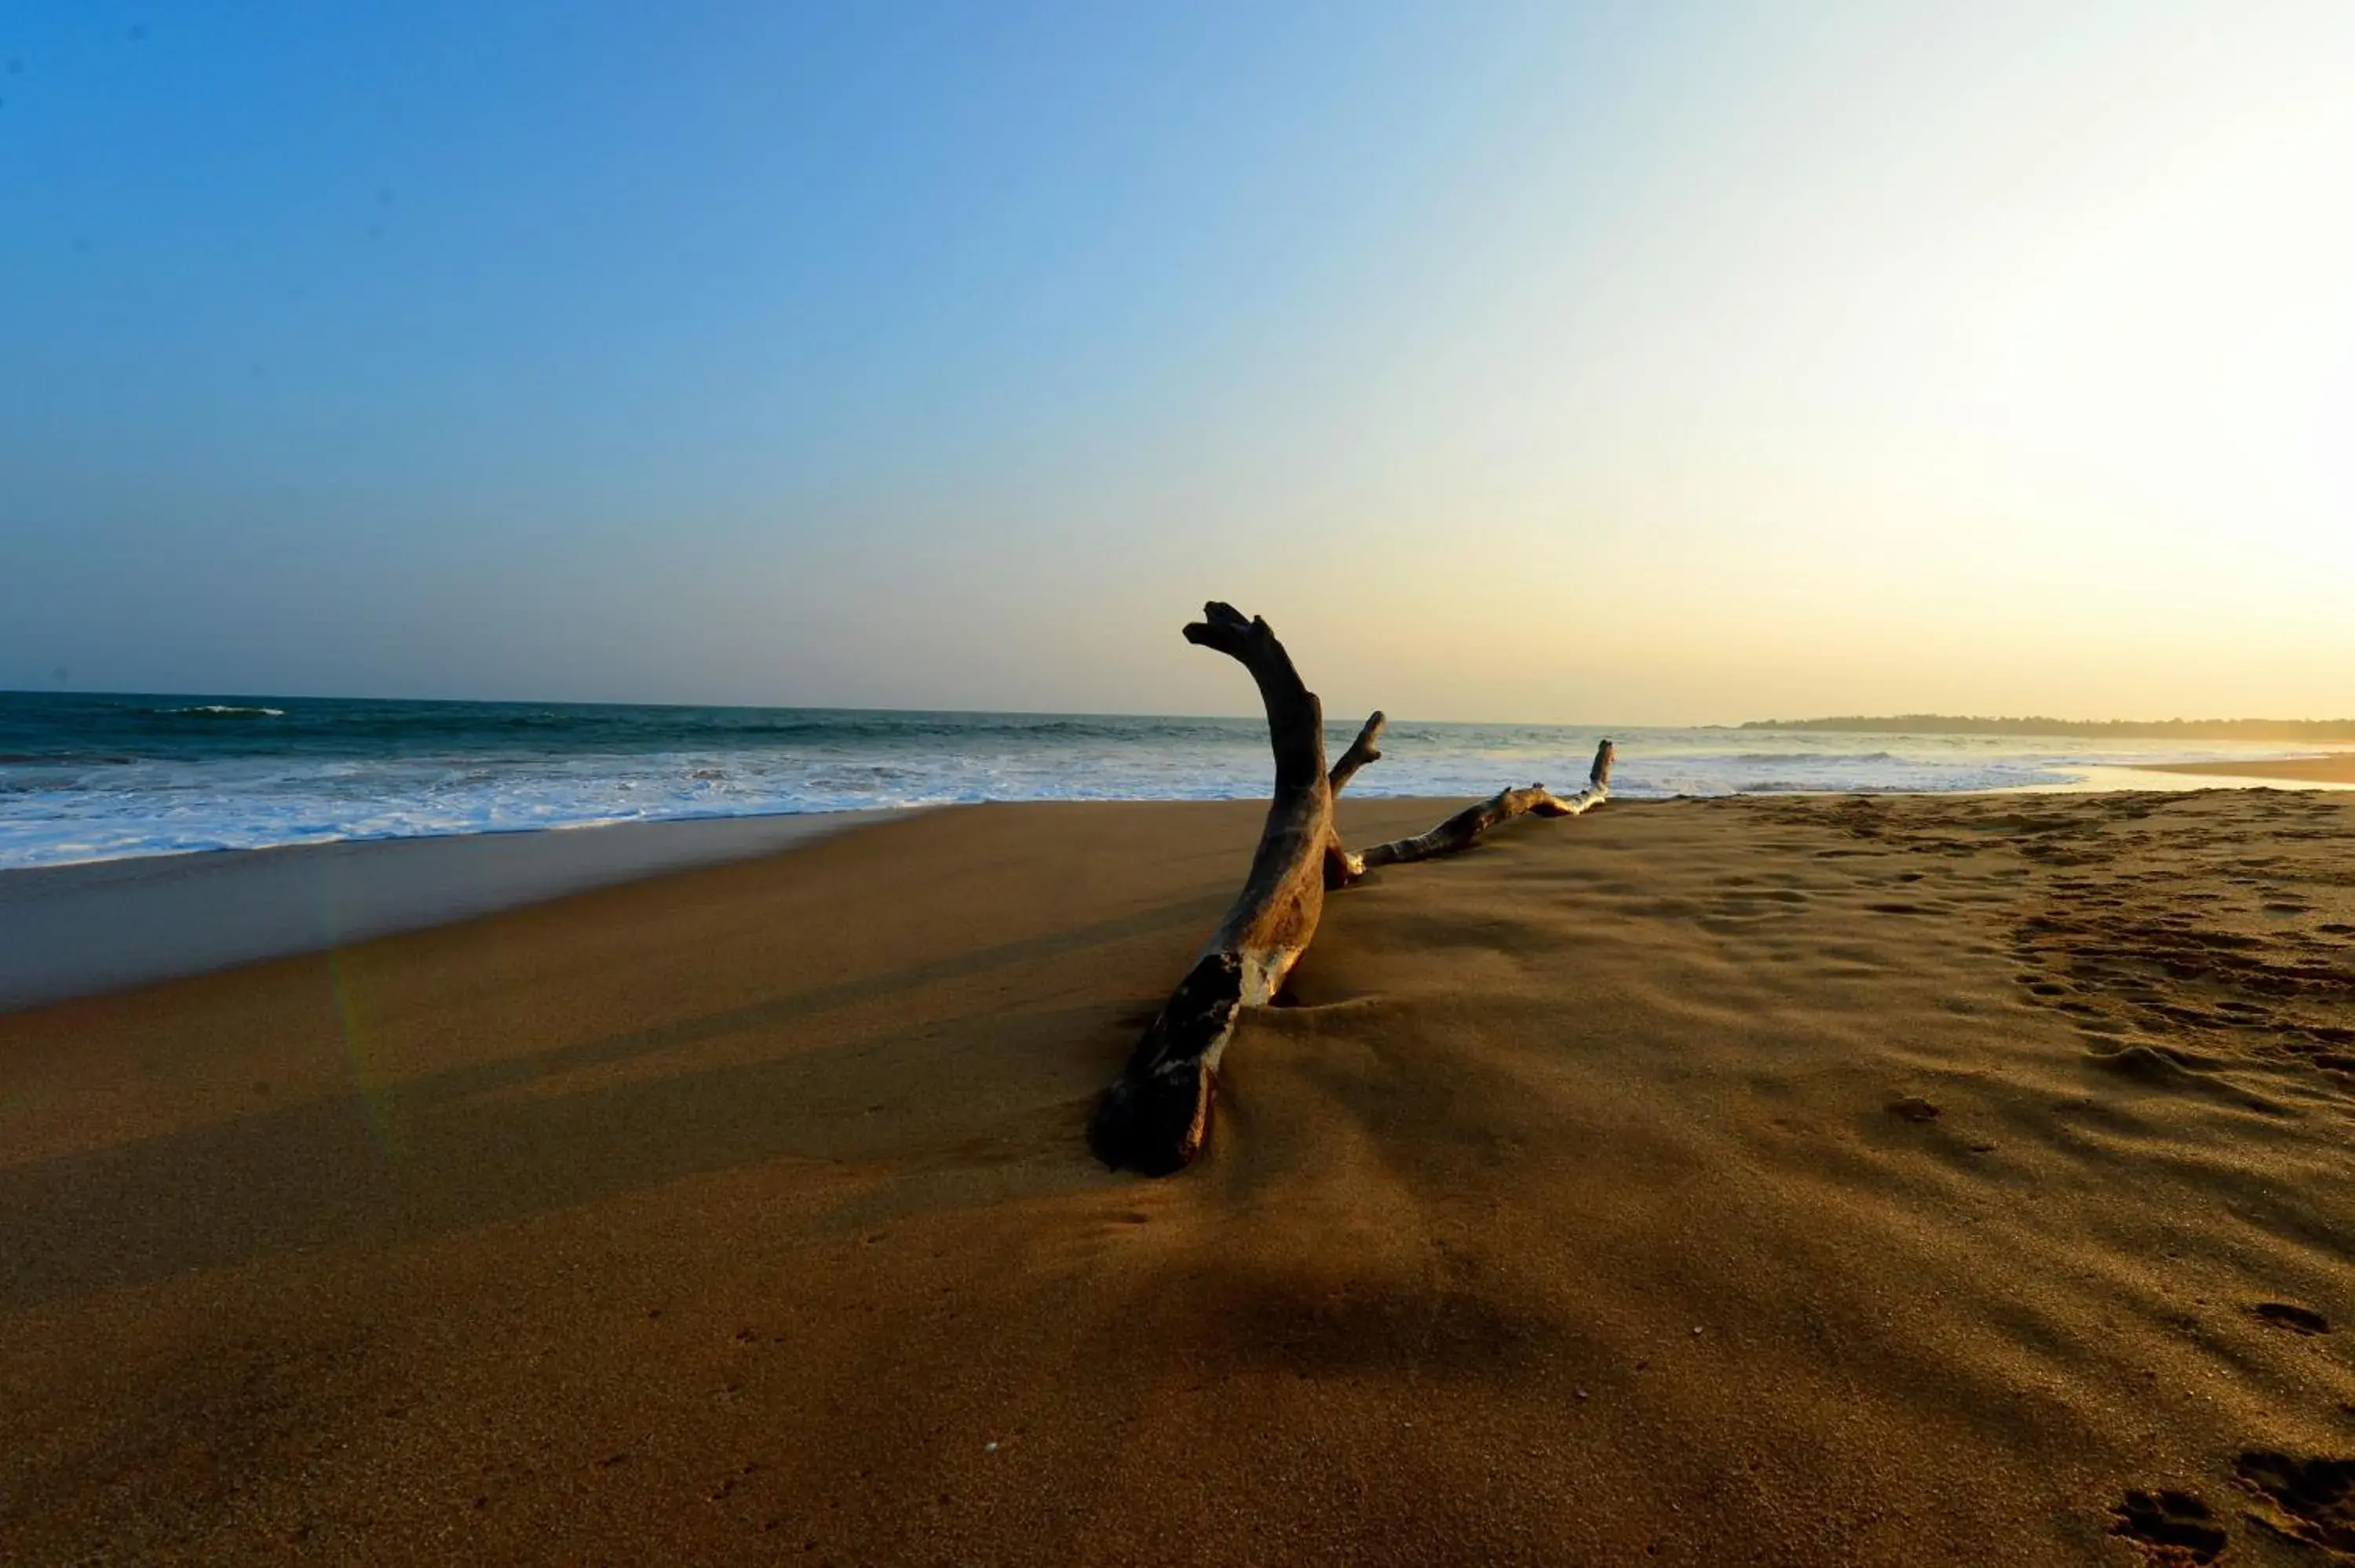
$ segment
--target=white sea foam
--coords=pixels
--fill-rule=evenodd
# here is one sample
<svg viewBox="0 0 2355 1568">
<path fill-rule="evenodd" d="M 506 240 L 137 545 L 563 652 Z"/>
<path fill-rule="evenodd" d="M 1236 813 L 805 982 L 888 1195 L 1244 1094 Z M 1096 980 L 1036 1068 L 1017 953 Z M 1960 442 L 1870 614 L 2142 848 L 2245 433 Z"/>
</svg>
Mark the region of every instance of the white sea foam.
<svg viewBox="0 0 2355 1568">
<path fill-rule="evenodd" d="M 283 717 L 286 710 L 272 707 L 214 704 L 203 704 L 156 711 L 164 715 L 228 718 L 269 717 Z"/>
<path fill-rule="evenodd" d="M 1263 727 L 1250 721 L 980 715 L 753 714 L 741 710 L 603 710 L 582 719 L 554 711 L 443 705 L 426 744 L 375 709 L 329 716 L 348 728 L 367 720 L 367 738 L 350 741 L 301 705 L 209 703 L 127 711 L 176 717 L 248 715 L 269 726 L 187 723 L 157 740 L 143 732 L 104 735 L 84 748 L 52 740 L 38 754 L 0 745 L 0 867 L 343 840 L 531 830 L 604 823 L 999 800 L 1248 798 L 1265 794 L 1272 771 Z M 1856 736 L 1794 732 L 1621 729 L 1614 793 L 1630 798 L 1747 792 L 1960 790 L 2067 787 L 2102 766 L 2190 757 L 2181 746 L 2105 742 L 2098 748 L 2041 737 Z M 1468 797 L 1533 780 L 1571 787 L 1583 779 L 1600 729 L 1398 723 L 1383 739 L 1383 758 L 1352 786 L 1359 795 Z M 2216 745 L 2206 756 L 2254 755 L 2280 748 Z M 2149 788 L 2200 782 L 2141 774 Z M 614 745 L 643 732 L 657 745 Z"/>
</svg>

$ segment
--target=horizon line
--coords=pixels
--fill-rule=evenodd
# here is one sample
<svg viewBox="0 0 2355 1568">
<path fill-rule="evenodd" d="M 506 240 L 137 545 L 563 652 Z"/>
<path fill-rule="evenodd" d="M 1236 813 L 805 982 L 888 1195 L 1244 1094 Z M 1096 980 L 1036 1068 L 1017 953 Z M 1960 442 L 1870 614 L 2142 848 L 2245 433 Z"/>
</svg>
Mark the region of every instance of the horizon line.
<svg viewBox="0 0 2355 1568">
<path fill-rule="evenodd" d="M 1252 720 L 1263 715 L 1250 712 L 1197 713 L 1075 709 L 856 705 L 820 703 L 751 703 L 522 697 L 386 696 L 235 690 L 195 691 L 0 687 L 0 698 L 154 698 L 298 702 L 688 710 L 1146 720 Z M 1585 730 L 1698 729 L 1752 730 L 1830 728 L 1895 733 L 1938 725 L 2010 727 L 2003 733 L 2033 733 L 2020 726 L 2041 726 L 2101 728 L 2276 726 L 2312 729 L 2343 729 L 2355 740 L 2355 717 L 2302 718 L 2248 715 L 2151 718 L 2068 718 L 2047 715 L 1963 715 L 1915 712 L 1883 715 L 1844 715 L 1675 724 L 1511 718 L 1442 719 L 1395 714 L 1380 709 L 1390 723 L 1496 727 L 1512 726 Z M 1363 721 L 1327 715 L 1326 725 L 1346 726 Z"/>
</svg>

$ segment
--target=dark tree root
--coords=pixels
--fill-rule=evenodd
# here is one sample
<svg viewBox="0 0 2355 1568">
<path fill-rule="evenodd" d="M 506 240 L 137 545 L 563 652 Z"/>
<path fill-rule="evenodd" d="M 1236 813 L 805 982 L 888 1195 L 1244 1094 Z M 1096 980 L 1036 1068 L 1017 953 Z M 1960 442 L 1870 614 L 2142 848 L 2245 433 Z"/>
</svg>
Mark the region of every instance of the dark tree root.
<svg viewBox="0 0 2355 1568">
<path fill-rule="evenodd" d="M 1264 621 L 1215 601 L 1183 632 L 1188 641 L 1234 657 L 1253 677 L 1264 700 L 1276 769 L 1273 800 L 1242 891 L 1192 968 L 1146 1031 L 1118 1079 L 1101 1097 L 1088 1128 L 1089 1146 L 1106 1165 L 1159 1177 L 1181 1170 L 1198 1155 L 1209 1135 L 1215 1071 L 1243 1007 L 1268 1005 L 1315 935 L 1327 890 L 1347 886 L 1375 867 L 1459 853 L 1491 828 L 1520 815 L 1574 816 L 1606 800 L 1614 747 L 1605 739 L 1597 751 L 1587 789 L 1564 800 L 1539 786 L 1506 790 L 1419 835 L 1351 853 L 1333 826 L 1333 800 L 1360 768 L 1377 760 L 1384 715 L 1375 712 L 1328 772 L 1325 762 L 1322 703 L 1303 683 L 1284 647 Z"/>
</svg>

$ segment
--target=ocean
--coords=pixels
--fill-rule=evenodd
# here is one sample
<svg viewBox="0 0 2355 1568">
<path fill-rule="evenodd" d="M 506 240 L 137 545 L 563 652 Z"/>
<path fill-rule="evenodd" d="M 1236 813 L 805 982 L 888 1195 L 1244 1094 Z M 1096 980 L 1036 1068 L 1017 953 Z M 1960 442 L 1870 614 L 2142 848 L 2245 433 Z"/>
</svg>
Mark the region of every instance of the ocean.
<svg viewBox="0 0 2355 1568">
<path fill-rule="evenodd" d="M 547 829 L 620 822 L 996 800 L 1248 798 L 1267 793 L 1273 768 L 1261 719 L 0 692 L 0 868 L 329 841 Z M 1741 792 L 1972 790 L 2083 785 L 2109 766 L 2151 760 L 2278 754 L 2282 747 L 1984 736 L 1889 736 L 1741 729 L 1400 722 L 1386 731 L 1382 758 L 1351 787 L 1360 796 L 1474 796 L 1535 780 L 1567 789 L 1582 783 L 1597 738 L 1607 733 L 1620 743 L 1614 793 L 1635 798 Z M 1355 716 L 1330 730 L 1335 753 L 1356 730 Z"/>
</svg>

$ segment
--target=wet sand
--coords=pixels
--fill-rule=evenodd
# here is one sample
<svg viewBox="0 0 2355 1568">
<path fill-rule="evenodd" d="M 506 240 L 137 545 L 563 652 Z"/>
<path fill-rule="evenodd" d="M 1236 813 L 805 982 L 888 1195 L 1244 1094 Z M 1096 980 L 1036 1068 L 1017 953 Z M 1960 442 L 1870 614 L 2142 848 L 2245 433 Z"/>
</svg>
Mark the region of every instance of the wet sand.
<svg viewBox="0 0 2355 1568">
<path fill-rule="evenodd" d="M 2355 750 L 2322 757 L 2241 762 L 2225 760 L 2148 765 L 2145 771 L 2202 776 L 2260 779 L 2281 781 L 2355 786 Z"/>
<path fill-rule="evenodd" d="M 1517 823 L 1466 857 L 1390 870 L 1335 898 L 1285 1006 L 1252 1013 L 1231 1049 L 1211 1153 L 1165 1182 L 1106 1175 L 1083 1151 L 1085 1111 L 1238 883 L 1262 810 L 1254 803 L 983 807 L 864 827 L 778 855 L 613 887 L 453 926 L 0 1017 L 0 1559 L 248 1562 L 2136 1563 L 2167 1538 L 2227 1563 L 2318 1564 L 2354 1525 L 2355 1254 L 2355 805 L 2330 795 L 2223 789 L 2192 794 L 1615 802 L 1575 821 Z M 1426 827 L 1436 806 L 1347 802 L 1353 837 Z"/>
<path fill-rule="evenodd" d="M 260 850 L 163 855 L 0 872 L 0 1011 L 85 995 L 438 925 L 667 871 L 756 856 L 890 813 L 862 811 L 621 824 L 555 831 L 350 842 Z"/>
</svg>

